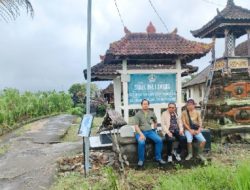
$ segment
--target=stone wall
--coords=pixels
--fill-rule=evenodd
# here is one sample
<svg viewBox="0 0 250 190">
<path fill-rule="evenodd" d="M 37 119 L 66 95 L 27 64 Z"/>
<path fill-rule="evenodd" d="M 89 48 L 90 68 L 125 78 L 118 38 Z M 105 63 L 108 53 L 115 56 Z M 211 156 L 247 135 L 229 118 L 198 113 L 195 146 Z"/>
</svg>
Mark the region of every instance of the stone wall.
<svg viewBox="0 0 250 190">
<path fill-rule="evenodd" d="M 250 143 L 250 126 L 243 126 L 245 127 L 240 126 L 236 126 L 234 127 L 228 127 L 216 129 L 211 129 L 211 133 L 212 139 L 214 142 L 225 143 Z"/>
<path fill-rule="evenodd" d="M 249 70 L 247 66 L 250 62 L 247 58 L 240 58 L 236 59 L 230 58 L 223 58 L 216 62 L 215 70 L 211 87 L 207 108 L 206 121 L 213 120 L 218 121 L 221 125 L 230 124 L 250 124 L 250 81 Z M 242 63 L 246 64 L 244 69 L 242 67 Z"/>
<path fill-rule="evenodd" d="M 121 129 L 121 131 L 126 131 L 126 133 L 130 135 L 119 134 L 121 135 L 119 136 L 118 137 L 118 141 L 122 155 L 126 155 L 127 159 L 130 163 L 135 163 L 138 161 L 137 150 L 137 142 L 134 136 L 132 136 L 127 127 L 127 130 Z M 146 140 L 145 159 L 149 161 L 154 161 L 154 143 L 152 140 L 148 139 Z M 163 145 L 163 149 L 162 156 L 163 154 L 163 159 L 167 159 L 167 143 L 165 139 L 160 132 L 159 133 L 162 138 L 164 146 Z M 209 151 L 211 148 L 211 141 L 207 136 L 209 135 L 205 135 L 207 139 L 208 142 L 208 146 L 206 146 L 206 151 Z M 197 152 L 198 142 L 194 142 L 193 144 L 194 148 L 194 156 Z M 187 149 L 186 149 L 182 151 L 181 156 L 184 159 L 187 154 Z M 210 136 L 210 131 L 208 130 L 203 130 L 203 133 L 209 134 Z M 113 141 L 113 150 L 116 151 L 116 146 L 114 143 L 114 139 Z M 174 148 L 178 146 L 178 142 L 176 142 L 173 144 Z"/>
</svg>

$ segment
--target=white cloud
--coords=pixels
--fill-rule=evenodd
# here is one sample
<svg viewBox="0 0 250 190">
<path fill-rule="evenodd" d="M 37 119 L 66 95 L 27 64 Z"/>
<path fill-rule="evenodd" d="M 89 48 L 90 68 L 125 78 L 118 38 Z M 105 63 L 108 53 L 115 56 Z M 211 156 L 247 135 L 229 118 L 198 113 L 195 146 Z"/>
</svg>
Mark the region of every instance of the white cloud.
<svg viewBox="0 0 250 190">
<path fill-rule="evenodd" d="M 82 70 L 86 68 L 86 29 L 87 25 L 86 21 L 87 5 L 87 0 L 55 0 L 51 1 L 47 0 L 39 1 L 31 0 L 35 10 L 35 15 L 34 20 L 24 14 L 22 14 L 16 21 L 8 23 L 1 22 L 0 41 L 0 89 L 7 87 L 14 87 L 23 90 L 50 90 L 54 89 L 61 90 L 67 90 L 72 83 L 84 81 Z M 190 30 L 194 30 L 199 28 L 205 24 L 216 15 L 216 6 L 206 3 L 201 0 L 152 0 L 160 14 L 165 21 L 170 31 L 177 27 L 180 35 L 191 40 L 209 42 L 212 40 L 196 39 L 191 35 Z M 92 26 L 92 63 L 93 65 L 99 62 L 99 55 L 104 54 L 110 43 L 119 39 L 124 36 L 123 28 L 121 23 L 113 0 L 95 0 L 92 5 L 93 9 L 92 14 L 93 21 Z M 133 32 L 144 32 L 149 22 L 152 21 L 156 27 L 158 32 L 167 32 L 150 6 L 147 0 L 117 0 L 125 25 Z M 210 55 L 191 63 L 200 67 L 201 69 L 208 65 L 210 59 Z M 250 2 L 242 0 L 235 0 L 235 3 L 242 6 L 250 9 Z M 217 47 L 217 54 L 221 55 L 223 51 L 223 40 L 219 40 Z M 226 0 L 221 0 L 219 4 L 226 4 Z M 224 7 L 219 7 L 220 11 Z"/>
</svg>

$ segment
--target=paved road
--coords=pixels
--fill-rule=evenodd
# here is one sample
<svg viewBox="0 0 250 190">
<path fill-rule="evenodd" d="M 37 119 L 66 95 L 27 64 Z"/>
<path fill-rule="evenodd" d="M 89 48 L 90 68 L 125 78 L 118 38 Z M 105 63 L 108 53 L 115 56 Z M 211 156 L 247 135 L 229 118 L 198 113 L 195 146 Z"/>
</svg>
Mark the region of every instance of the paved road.
<svg viewBox="0 0 250 190">
<path fill-rule="evenodd" d="M 56 170 L 56 160 L 61 157 L 68 154 L 81 151 L 81 142 L 71 143 L 70 142 L 62 143 L 61 138 L 75 119 L 75 117 L 70 115 L 61 115 L 45 119 L 32 123 L 28 131 L 17 137 L 11 137 L 7 142 L 10 146 L 9 150 L 7 153 L 0 157 L 0 190 L 31 190 L 48 189 L 53 182 Z"/>
</svg>

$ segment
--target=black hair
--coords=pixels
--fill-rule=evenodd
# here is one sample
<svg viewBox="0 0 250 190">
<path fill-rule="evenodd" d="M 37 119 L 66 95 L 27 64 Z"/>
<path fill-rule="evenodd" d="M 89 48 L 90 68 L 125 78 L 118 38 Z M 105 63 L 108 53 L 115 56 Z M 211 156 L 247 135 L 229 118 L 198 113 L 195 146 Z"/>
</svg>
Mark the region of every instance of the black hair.
<svg viewBox="0 0 250 190">
<path fill-rule="evenodd" d="M 150 104 L 149 100 L 145 99 L 144 98 L 141 102 L 141 106 L 145 100 L 146 102 L 147 100 L 148 104 Z"/>
<path fill-rule="evenodd" d="M 196 105 L 195 101 L 193 100 L 195 99 L 188 99 L 186 103 L 188 103 L 186 104 L 190 103 L 194 105 Z"/>
<path fill-rule="evenodd" d="M 170 102 L 169 101 L 168 106 L 170 105 L 174 105 L 176 108 L 176 103 L 174 102 Z"/>
</svg>

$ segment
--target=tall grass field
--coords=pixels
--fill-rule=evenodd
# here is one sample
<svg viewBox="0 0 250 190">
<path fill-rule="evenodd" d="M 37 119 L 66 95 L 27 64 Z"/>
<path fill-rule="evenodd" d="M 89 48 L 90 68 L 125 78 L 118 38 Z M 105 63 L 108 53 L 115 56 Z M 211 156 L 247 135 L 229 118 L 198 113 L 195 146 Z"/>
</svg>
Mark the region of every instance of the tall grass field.
<svg viewBox="0 0 250 190">
<path fill-rule="evenodd" d="M 20 93 L 17 89 L 6 89 L 0 92 L 0 135 L 8 131 L 12 130 L 16 123 L 17 123 L 41 116 L 51 115 L 52 114 L 66 112 L 72 108 L 72 101 L 70 95 L 63 92 L 58 92 L 54 91 L 48 92 L 39 92 L 35 93 L 29 92 Z"/>
</svg>

